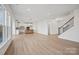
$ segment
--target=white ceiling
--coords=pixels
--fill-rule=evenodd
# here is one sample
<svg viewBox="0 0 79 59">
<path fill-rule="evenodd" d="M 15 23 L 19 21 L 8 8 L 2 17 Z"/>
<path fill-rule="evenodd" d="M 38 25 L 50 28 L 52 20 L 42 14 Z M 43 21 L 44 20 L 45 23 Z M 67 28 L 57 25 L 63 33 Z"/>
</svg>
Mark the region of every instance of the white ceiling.
<svg viewBox="0 0 79 59">
<path fill-rule="evenodd" d="M 69 12 L 75 10 L 73 9 L 78 9 L 79 7 L 79 5 L 77 4 L 65 4 L 67 5 L 63 4 L 14 4 L 10 5 L 12 9 L 17 20 L 22 20 L 28 22 L 37 21 L 38 20 L 42 20 L 49 19 L 47 20 L 51 19 L 63 16 L 69 14 Z"/>
</svg>

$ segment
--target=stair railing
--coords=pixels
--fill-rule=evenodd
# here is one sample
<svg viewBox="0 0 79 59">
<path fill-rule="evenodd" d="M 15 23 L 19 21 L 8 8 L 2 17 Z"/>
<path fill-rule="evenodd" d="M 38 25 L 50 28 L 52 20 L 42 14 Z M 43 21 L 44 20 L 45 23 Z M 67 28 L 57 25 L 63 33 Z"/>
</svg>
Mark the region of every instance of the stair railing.
<svg viewBox="0 0 79 59">
<path fill-rule="evenodd" d="M 69 29 L 74 26 L 74 17 L 72 17 L 72 18 L 65 23 L 65 24 L 58 28 L 58 35 L 62 34 L 63 33 Z"/>
</svg>

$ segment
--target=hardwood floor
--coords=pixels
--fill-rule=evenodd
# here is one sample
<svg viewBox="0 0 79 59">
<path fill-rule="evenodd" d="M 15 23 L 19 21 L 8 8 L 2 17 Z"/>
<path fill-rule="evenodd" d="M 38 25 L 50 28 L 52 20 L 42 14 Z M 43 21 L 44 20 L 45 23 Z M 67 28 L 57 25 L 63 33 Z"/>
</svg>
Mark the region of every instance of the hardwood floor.
<svg viewBox="0 0 79 59">
<path fill-rule="evenodd" d="M 79 54 L 79 43 L 74 42 L 66 40 L 60 39 L 56 36 L 58 35 L 52 35 L 48 36 L 40 34 L 35 34 L 37 33 L 33 34 L 24 34 L 16 36 L 12 42 L 10 46 L 7 50 L 5 54 L 6 55 L 57 55 L 68 54 L 66 55 L 73 54 Z"/>
</svg>

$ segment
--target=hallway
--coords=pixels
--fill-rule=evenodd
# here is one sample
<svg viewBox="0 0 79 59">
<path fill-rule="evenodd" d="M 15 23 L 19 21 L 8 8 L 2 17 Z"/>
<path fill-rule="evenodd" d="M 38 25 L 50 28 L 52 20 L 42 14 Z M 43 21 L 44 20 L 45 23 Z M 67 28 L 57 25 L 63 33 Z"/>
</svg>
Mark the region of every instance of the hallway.
<svg viewBox="0 0 79 59">
<path fill-rule="evenodd" d="M 0 10 L 0 26 L 3 26 L 1 27 L 0 27 L 1 33 L 0 38 L 1 36 L 0 41 L 0 55 L 5 55 L 3 54 L 8 55 L 43 55 L 41 54 L 46 55 L 64 55 L 79 54 L 79 5 L 73 4 L 72 5 L 66 4 L 68 5 L 61 4 L 63 5 L 59 4 L 12 4 L 8 5 L 10 4 L 5 5 L 7 4 L 2 4 L 1 6 L 0 4 L 1 9 Z M 59 35 L 56 35 L 57 34 Z"/>
<path fill-rule="evenodd" d="M 6 52 L 5 55 L 28 55 L 26 54 L 31 55 L 50 55 L 53 54 L 51 55 L 55 54 L 53 55 L 57 54 L 56 55 L 60 54 L 58 55 L 65 54 L 79 54 L 79 43 L 74 42 L 61 39 L 58 38 L 57 35 L 52 35 L 48 36 L 36 33 L 32 34 L 21 34 L 16 36 L 13 40 L 10 46 Z"/>
</svg>

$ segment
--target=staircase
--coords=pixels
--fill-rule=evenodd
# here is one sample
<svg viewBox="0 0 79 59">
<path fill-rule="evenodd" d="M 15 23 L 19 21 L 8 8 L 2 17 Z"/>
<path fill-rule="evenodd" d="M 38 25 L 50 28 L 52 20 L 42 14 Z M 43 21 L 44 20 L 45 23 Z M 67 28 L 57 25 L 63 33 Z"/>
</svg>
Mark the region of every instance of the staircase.
<svg viewBox="0 0 79 59">
<path fill-rule="evenodd" d="M 63 39 L 72 41 L 79 42 L 79 11 L 75 13 L 74 16 L 75 17 L 73 17 L 63 25 L 62 26 L 58 28 L 58 37 Z"/>
<path fill-rule="evenodd" d="M 63 33 L 74 26 L 74 17 L 73 17 L 63 25 L 62 26 L 58 28 L 58 35 L 62 34 Z"/>
</svg>

